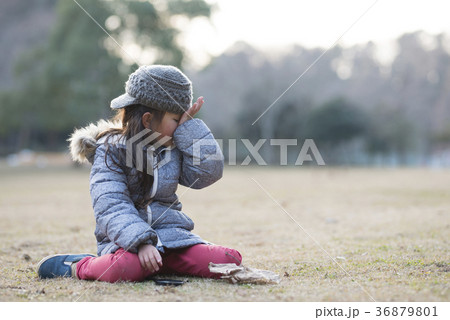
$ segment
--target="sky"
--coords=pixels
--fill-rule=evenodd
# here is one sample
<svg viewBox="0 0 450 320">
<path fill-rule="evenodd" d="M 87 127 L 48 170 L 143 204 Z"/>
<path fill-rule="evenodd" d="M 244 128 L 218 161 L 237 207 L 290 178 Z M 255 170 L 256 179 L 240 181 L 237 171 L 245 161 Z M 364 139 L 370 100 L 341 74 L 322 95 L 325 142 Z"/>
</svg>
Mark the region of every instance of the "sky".
<svg viewBox="0 0 450 320">
<path fill-rule="evenodd" d="M 308 47 L 331 47 L 339 38 L 338 45 L 349 46 L 356 44 L 362 44 L 372 41 L 380 45 L 379 59 L 389 60 L 395 52 L 392 40 L 404 33 L 422 30 L 432 34 L 445 32 L 450 34 L 450 1 L 446 0 L 312 0 L 305 1 L 300 0 L 207 0 L 208 3 L 217 3 L 217 9 L 213 15 L 210 24 L 205 18 L 199 18 L 189 23 L 180 21 L 180 26 L 186 29 L 186 35 L 181 41 L 188 50 L 193 64 L 199 66 L 207 64 L 209 57 L 219 55 L 237 41 L 244 41 L 258 48 L 282 51 L 295 43 Z"/>
</svg>

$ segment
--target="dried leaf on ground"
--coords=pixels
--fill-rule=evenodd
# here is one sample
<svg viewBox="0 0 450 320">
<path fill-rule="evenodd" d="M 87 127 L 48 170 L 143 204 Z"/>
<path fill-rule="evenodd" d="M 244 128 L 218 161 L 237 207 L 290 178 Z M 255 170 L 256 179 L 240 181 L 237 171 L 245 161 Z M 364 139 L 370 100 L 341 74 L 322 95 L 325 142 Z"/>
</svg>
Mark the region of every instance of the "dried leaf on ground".
<svg viewBox="0 0 450 320">
<path fill-rule="evenodd" d="M 221 279 L 225 279 L 231 283 L 242 283 L 263 284 L 280 283 L 280 277 L 276 274 L 270 271 L 257 269 L 244 266 L 242 264 L 239 266 L 233 263 L 221 264 L 215 264 L 210 262 L 208 267 L 209 267 L 210 272 L 222 274 Z"/>
</svg>

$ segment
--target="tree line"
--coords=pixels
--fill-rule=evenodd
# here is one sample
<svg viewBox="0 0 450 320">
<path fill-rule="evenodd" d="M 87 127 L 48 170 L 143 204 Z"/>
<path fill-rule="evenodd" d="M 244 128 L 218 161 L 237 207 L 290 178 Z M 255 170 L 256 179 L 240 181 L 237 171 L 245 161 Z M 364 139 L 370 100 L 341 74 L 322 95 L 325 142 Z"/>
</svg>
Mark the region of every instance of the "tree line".
<svg viewBox="0 0 450 320">
<path fill-rule="evenodd" d="M 450 148 L 450 57 L 449 38 L 446 34 L 432 35 L 420 31 L 405 34 L 397 39 L 395 45 L 396 51 L 390 63 L 379 62 L 377 54 L 381 48 L 371 42 L 350 47 L 336 46 L 330 50 L 284 94 L 276 100 L 325 49 L 319 48 L 307 48 L 297 45 L 285 48 L 276 54 L 256 49 L 245 43 L 237 43 L 220 56 L 216 57 L 202 70 L 189 69 L 185 54 L 177 39 L 183 32 L 176 27 L 176 18 L 210 17 L 213 8 L 202 0 L 188 1 L 78 1 L 125 49 L 131 45 L 140 49 L 131 58 L 72 1 L 39 0 L 22 11 L 23 3 L 6 0 L 10 8 L 15 8 L 8 23 L 20 22 L 19 16 L 32 11 L 34 4 L 36 12 L 49 12 L 41 8 L 53 8 L 54 20 L 46 38 L 17 56 L 14 65 L 14 86 L 0 87 L 0 156 L 26 148 L 37 150 L 66 150 L 66 139 L 73 129 L 112 115 L 108 102 L 123 91 L 123 84 L 129 73 L 137 67 L 137 63 L 155 63 L 170 64 L 183 68 L 193 81 L 195 94 L 205 96 L 207 102 L 200 115 L 209 125 L 218 139 L 248 139 L 255 142 L 259 139 L 314 139 L 326 162 L 340 164 L 374 164 L 379 163 L 422 164 L 433 154 Z M 263 148 L 267 158 L 276 162 L 276 155 Z"/>
<path fill-rule="evenodd" d="M 434 157 L 450 151 L 450 39 L 446 34 L 433 35 L 418 31 L 402 35 L 395 42 L 396 51 L 389 62 L 381 62 L 376 53 L 382 49 L 370 42 L 345 48 L 337 46 L 329 51 L 284 94 L 282 94 L 325 49 L 310 49 L 299 46 L 293 46 L 275 56 L 254 48 L 245 43 L 238 43 L 213 61 L 203 70 L 194 74 L 194 82 L 199 94 L 207 96 L 208 108 L 204 108 L 202 116 L 207 119 L 222 137 L 314 139 L 328 163 L 351 164 L 406 164 L 419 165 L 426 164 Z"/>
</svg>

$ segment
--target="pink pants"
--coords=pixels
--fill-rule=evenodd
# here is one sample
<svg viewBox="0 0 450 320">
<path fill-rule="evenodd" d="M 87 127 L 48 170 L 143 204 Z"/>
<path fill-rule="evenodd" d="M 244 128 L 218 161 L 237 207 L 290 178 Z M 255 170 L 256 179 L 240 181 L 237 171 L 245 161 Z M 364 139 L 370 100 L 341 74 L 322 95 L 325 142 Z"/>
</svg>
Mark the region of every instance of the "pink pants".
<svg viewBox="0 0 450 320">
<path fill-rule="evenodd" d="M 188 275 L 218 279 L 221 275 L 211 273 L 208 268 L 209 262 L 218 263 L 235 263 L 239 265 L 242 260 L 242 256 L 237 250 L 217 245 L 198 244 L 189 247 L 178 249 L 165 249 L 165 253 L 160 253 L 163 265 L 158 271 L 154 273 L 141 267 L 141 265 L 137 254 L 128 252 L 121 248 L 114 253 L 105 255 L 98 257 L 86 257 L 76 264 L 77 274 L 77 278 L 85 280 L 93 280 L 104 281 L 113 283 L 119 281 L 142 281 L 149 276 L 155 274 L 167 274 Z"/>
</svg>

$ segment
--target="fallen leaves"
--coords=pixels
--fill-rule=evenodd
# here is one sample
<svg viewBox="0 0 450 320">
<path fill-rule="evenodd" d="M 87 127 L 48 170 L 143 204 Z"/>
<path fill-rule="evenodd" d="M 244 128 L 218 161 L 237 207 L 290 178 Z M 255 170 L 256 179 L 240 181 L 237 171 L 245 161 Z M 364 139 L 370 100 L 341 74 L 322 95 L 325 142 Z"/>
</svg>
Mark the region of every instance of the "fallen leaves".
<svg viewBox="0 0 450 320">
<path fill-rule="evenodd" d="M 208 267 L 211 273 L 218 273 L 222 275 L 221 278 L 226 280 L 231 283 L 241 283 L 264 284 L 271 284 L 275 283 L 277 284 L 281 281 L 279 276 L 271 271 L 263 270 L 247 267 L 243 265 L 238 266 L 233 263 L 219 264 L 215 264 L 210 262 Z"/>
</svg>

